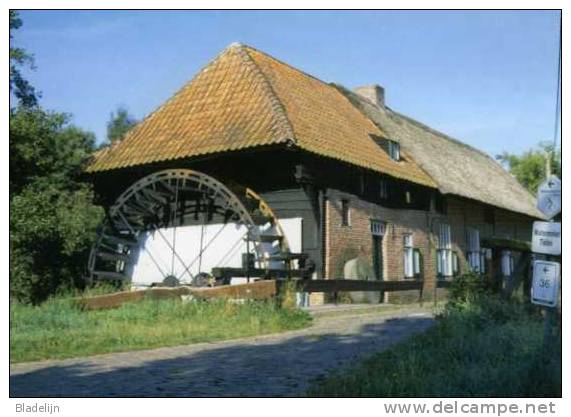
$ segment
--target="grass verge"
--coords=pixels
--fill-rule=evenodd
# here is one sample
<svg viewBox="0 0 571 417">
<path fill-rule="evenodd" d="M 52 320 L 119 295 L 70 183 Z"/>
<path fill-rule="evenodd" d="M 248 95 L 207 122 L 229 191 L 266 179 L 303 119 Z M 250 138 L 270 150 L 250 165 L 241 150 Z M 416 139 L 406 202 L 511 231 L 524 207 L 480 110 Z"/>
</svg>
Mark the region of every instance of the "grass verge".
<svg viewBox="0 0 571 417">
<path fill-rule="evenodd" d="M 547 351 L 542 348 L 542 322 L 539 315 L 521 303 L 504 301 L 494 296 L 486 295 L 461 303 L 451 303 L 438 318 L 437 324 L 425 333 L 415 336 L 371 357 L 355 367 L 344 372 L 335 373 L 314 383 L 307 395 L 318 397 L 535 397 L 561 397 L 561 343 Z"/>
<path fill-rule="evenodd" d="M 222 340 L 266 334 L 302 328 L 310 325 L 311 319 L 307 313 L 299 310 L 276 307 L 273 302 L 253 302 L 238 304 L 219 301 L 186 303 L 177 300 L 145 301 L 125 305 L 118 309 L 93 311 L 81 311 L 70 298 L 60 297 L 49 300 L 38 306 L 25 305 L 14 303 L 10 305 L 10 359 L 12 363 L 19 362 L 93 355 L 103 353 L 134 350 Z"/>
</svg>

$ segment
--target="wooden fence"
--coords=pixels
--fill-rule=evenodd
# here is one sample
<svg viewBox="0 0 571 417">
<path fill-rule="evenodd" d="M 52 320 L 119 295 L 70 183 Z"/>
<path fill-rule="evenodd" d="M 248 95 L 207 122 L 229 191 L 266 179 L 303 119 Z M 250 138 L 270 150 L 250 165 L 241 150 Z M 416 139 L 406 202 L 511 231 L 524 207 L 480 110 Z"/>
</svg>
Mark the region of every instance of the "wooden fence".
<svg viewBox="0 0 571 417">
<path fill-rule="evenodd" d="M 224 285 L 216 287 L 208 287 L 196 288 L 185 286 L 170 288 L 164 287 L 133 291 L 126 291 L 90 297 L 83 297 L 76 300 L 80 307 L 86 310 L 94 310 L 116 308 L 126 303 L 138 302 L 147 299 L 175 299 L 184 296 L 191 296 L 196 299 L 206 300 L 211 299 L 242 299 L 261 300 L 275 297 L 287 284 L 289 280 L 261 280 L 250 283 L 234 285 Z M 419 290 L 419 299 L 422 299 L 423 281 L 414 280 L 406 281 L 370 281 L 339 279 L 308 280 L 294 279 L 295 291 L 312 293 L 317 292 L 332 293 L 336 300 L 338 292 L 367 291 L 385 292 Z"/>
</svg>

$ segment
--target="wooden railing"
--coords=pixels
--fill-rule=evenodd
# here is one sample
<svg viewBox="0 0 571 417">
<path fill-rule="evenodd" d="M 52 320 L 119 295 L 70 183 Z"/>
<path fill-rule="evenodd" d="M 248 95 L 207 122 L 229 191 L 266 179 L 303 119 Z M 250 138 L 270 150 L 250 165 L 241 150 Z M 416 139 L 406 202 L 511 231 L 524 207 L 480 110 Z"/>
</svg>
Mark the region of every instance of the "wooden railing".
<svg viewBox="0 0 571 417">
<path fill-rule="evenodd" d="M 340 292 L 363 291 L 379 291 L 388 292 L 414 290 L 422 291 L 423 287 L 423 281 L 417 280 L 389 281 L 370 281 L 342 279 L 322 279 L 318 280 L 303 280 L 297 281 L 297 287 L 299 291 L 308 292 Z"/>
</svg>

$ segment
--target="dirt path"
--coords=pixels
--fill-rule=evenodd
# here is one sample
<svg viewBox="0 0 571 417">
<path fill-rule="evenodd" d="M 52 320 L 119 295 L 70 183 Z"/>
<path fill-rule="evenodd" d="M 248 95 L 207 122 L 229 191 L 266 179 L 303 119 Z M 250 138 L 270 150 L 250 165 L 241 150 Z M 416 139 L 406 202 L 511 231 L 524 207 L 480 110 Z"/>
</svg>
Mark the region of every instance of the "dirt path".
<svg viewBox="0 0 571 417">
<path fill-rule="evenodd" d="M 303 394 L 312 380 L 325 374 L 330 370 L 349 365 L 358 358 L 385 348 L 413 333 L 425 330 L 434 323 L 430 309 L 416 307 L 396 308 L 388 307 L 353 308 L 323 308 L 314 310 L 315 324 L 308 329 L 258 337 L 221 342 L 197 344 L 140 351 L 108 354 L 82 358 L 15 364 L 10 366 L 10 395 L 17 397 L 103 397 L 122 396 L 135 397 L 180 396 L 185 397 L 208 396 L 294 396 Z"/>
</svg>

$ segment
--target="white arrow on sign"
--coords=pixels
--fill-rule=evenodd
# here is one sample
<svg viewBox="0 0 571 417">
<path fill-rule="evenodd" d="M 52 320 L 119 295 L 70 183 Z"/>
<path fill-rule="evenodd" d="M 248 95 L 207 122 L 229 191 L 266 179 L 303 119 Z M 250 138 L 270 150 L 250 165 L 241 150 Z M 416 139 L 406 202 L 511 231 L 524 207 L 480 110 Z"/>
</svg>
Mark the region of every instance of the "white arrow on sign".
<svg viewBox="0 0 571 417">
<path fill-rule="evenodd" d="M 552 176 L 547 179 L 539 186 L 537 196 L 537 207 L 541 212 L 545 214 L 548 219 L 551 219 L 561 211 L 561 181 L 556 176 Z"/>
<path fill-rule="evenodd" d="M 553 255 L 561 255 L 561 223 L 537 221 L 533 222 L 532 241 L 532 251 L 537 253 Z"/>
<path fill-rule="evenodd" d="M 560 278 L 560 264 L 556 262 L 542 261 L 533 261 L 533 268 L 532 301 L 535 304 L 551 307 L 558 305 Z"/>
</svg>

